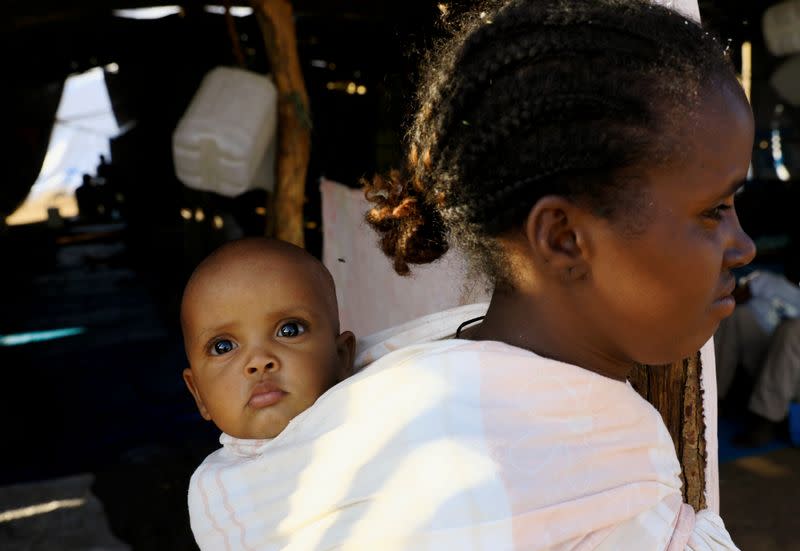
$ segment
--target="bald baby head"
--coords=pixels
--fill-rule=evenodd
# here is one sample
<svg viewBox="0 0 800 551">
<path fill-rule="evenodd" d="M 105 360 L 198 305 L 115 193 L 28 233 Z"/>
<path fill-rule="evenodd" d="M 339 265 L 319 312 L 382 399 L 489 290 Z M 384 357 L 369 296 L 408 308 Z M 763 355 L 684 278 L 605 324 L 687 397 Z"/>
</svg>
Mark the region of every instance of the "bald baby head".
<svg viewBox="0 0 800 551">
<path fill-rule="evenodd" d="M 286 242 L 273 239 L 255 237 L 237 240 L 224 244 L 209 255 L 197 266 L 186 284 L 181 304 L 181 322 L 185 329 L 186 313 L 198 292 L 212 290 L 216 286 L 226 286 L 232 278 L 240 276 L 258 278 L 291 277 L 297 280 L 305 280 L 312 291 L 310 299 L 319 302 L 319 306 L 326 310 L 337 332 L 339 328 L 338 306 L 334 281 L 326 267 L 317 259 L 303 249 Z"/>
</svg>

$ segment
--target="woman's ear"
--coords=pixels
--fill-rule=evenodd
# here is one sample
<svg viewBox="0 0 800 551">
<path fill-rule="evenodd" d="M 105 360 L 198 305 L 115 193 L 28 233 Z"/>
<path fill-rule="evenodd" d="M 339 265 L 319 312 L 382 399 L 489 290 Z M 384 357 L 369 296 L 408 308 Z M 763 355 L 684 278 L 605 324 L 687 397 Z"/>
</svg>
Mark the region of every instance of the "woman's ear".
<svg viewBox="0 0 800 551">
<path fill-rule="evenodd" d="M 527 217 L 524 230 L 530 252 L 546 272 L 563 281 L 573 281 L 585 278 L 589 271 L 589 251 L 588 229 L 585 225 L 588 213 L 578 205 L 561 196 L 545 196 L 534 205 Z"/>
<path fill-rule="evenodd" d="M 340 381 L 345 379 L 353 374 L 353 370 L 355 357 L 356 340 L 354 334 L 350 331 L 344 331 L 336 338 L 338 366 Z"/>
<path fill-rule="evenodd" d="M 193 379 L 193 373 L 190 368 L 185 368 L 183 371 L 183 378 L 187 387 L 194 398 L 199 411 L 202 417 L 206 420 L 211 420 L 211 417 L 206 407 Z"/>
</svg>

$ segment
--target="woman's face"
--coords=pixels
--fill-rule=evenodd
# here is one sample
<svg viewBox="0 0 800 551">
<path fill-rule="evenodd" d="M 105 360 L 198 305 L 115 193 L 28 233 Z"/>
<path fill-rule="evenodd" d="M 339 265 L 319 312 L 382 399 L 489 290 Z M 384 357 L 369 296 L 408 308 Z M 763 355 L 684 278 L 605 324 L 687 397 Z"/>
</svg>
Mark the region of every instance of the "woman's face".
<svg viewBox="0 0 800 551">
<path fill-rule="evenodd" d="M 751 156 L 754 130 L 751 110 L 742 94 L 731 85 L 724 85 L 706 94 L 694 116 L 687 121 L 680 133 L 687 154 L 670 166 L 644 170 L 647 182 L 640 212 L 634 214 L 643 218 L 645 230 L 634 235 L 623 235 L 617 223 L 599 219 L 592 230 L 593 248 L 590 285 L 583 287 L 591 296 L 584 296 L 585 314 L 601 333 L 600 346 L 613 356 L 648 364 L 665 364 L 693 354 L 712 336 L 721 320 L 732 313 L 734 280 L 731 269 L 749 263 L 755 255 L 754 243 L 741 229 L 734 207 L 734 193 L 746 178 Z"/>
</svg>

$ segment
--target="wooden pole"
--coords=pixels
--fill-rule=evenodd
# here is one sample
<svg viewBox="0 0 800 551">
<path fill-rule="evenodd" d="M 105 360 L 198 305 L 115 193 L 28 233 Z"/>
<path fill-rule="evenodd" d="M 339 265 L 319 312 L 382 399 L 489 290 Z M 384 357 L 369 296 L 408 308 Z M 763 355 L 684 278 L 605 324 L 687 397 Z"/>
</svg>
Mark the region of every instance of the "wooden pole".
<svg viewBox="0 0 800 551">
<path fill-rule="evenodd" d="M 693 507 L 696 511 L 706 508 L 705 487 L 706 454 L 701 379 L 702 365 L 699 352 L 696 356 L 668 366 L 641 366 L 633 371 L 630 378 L 631 385 L 659 411 L 672 437 L 682 469 L 683 495 L 684 501 Z"/>
<path fill-rule="evenodd" d="M 303 209 L 307 169 L 310 153 L 310 118 L 309 103 L 298 56 L 296 35 L 291 4 L 288 0 L 251 0 L 265 41 L 266 51 L 279 95 L 278 116 L 278 146 L 276 164 L 276 184 L 272 210 L 268 204 L 267 216 L 274 224 L 274 237 L 304 247 Z"/>
<path fill-rule="evenodd" d="M 226 25 L 230 40 L 233 54 L 239 67 L 245 67 L 245 59 L 242 51 L 238 33 L 233 16 L 231 12 L 231 0 L 224 0 L 225 16 Z"/>
</svg>

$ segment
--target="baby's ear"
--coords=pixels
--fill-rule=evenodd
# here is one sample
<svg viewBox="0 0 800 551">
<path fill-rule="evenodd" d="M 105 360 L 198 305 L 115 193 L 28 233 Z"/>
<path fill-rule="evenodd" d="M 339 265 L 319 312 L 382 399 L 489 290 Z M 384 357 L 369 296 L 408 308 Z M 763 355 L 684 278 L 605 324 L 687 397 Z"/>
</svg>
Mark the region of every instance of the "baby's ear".
<svg viewBox="0 0 800 551">
<path fill-rule="evenodd" d="M 206 408 L 193 379 L 193 373 L 190 368 L 185 368 L 183 372 L 183 378 L 186 385 L 195 400 L 196 404 L 201 415 L 206 420 L 211 420 L 211 416 Z"/>
<path fill-rule="evenodd" d="M 355 357 L 356 340 L 354 334 L 350 331 L 344 331 L 336 338 L 337 350 L 337 356 L 340 380 L 343 380 L 352 375 Z"/>
</svg>

